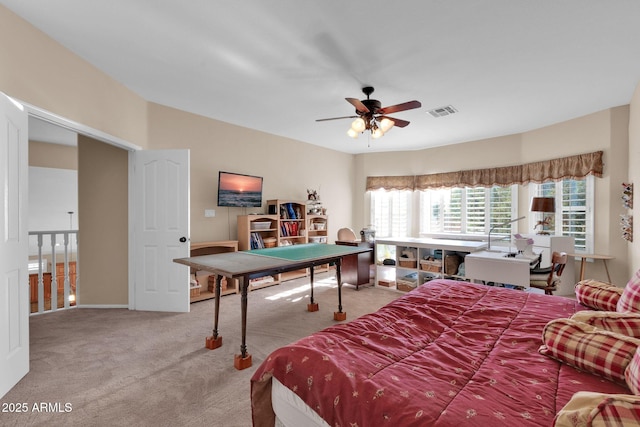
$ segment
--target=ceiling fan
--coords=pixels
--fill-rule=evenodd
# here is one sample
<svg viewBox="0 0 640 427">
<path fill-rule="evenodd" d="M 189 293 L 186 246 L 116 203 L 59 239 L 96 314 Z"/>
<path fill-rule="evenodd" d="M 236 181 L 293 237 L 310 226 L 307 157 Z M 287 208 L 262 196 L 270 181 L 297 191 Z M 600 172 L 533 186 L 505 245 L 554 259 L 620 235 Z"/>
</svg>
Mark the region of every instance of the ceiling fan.
<svg viewBox="0 0 640 427">
<path fill-rule="evenodd" d="M 421 107 L 421 103 L 415 100 L 391 106 L 383 107 L 380 101 L 374 99 L 370 99 L 370 95 L 374 92 L 374 88 L 370 86 L 362 87 L 363 92 L 367 98 L 363 100 L 359 100 L 355 98 L 344 98 L 355 107 L 355 111 L 357 115 L 320 119 L 315 121 L 325 121 L 352 118 L 356 118 L 353 123 L 347 134 L 353 138 L 357 138 L 358 134 L 368 130 L 370 131 L 373 138 L 379 138 L 390 129 L 394 126 L 401 127 L 406 127 L 410 122 L 405 120 L 389 117 L 388 114 L 409 110 Z"/>
</svg>

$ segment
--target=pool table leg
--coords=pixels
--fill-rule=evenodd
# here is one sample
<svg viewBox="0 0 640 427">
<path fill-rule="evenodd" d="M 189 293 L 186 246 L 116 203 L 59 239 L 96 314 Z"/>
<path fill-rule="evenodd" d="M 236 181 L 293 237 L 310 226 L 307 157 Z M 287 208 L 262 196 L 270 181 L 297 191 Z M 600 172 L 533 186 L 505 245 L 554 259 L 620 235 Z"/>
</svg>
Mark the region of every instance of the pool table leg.
<svg viewBox="0 0 640 427">
<path fill-rule="evenodd" d="M 342 288 L 341 271 L 341 260 L 340 258 L 336 260 L 336 277 L 338 284 L 338 311 L 334 313 L 334 320 L 339 321 L 346 320 L 346 312 L 342 312 L 342 297 L 341 292 Z"/>
<path fill-rule="evenodd" d="M 247 319 L 247 308 L 248 296 L 249 278 L 247 274 L 241 278 L 241 304 L 242 330 L 241 353 L 234 356 L 234 365 L 236 369 L 240 370 L 248 368 L 252 365 L 252 359 L 251 355 L 247 353 L 246 341 Z"/>
<path fill-rule="evenodd" d="M 314 267 L 313 264 L 310 268 L 310 302 L 307 307 L 308 312 L 314 312 L 319 310 L 319 306 L 318 303 L 314 302 Z"/>
<path fill-rule="evenodd" d="M 218 348 L 222 345 L 222 337 L 218 335 L 219 313 L 220 302 L 221 294 L 221 287 L 222 275 L 216 275 L 215 295 L 214 322 L 214 326 L 212 336 L 206 338 L 205 344 L 206 348 L 212 350 Z"/>
</svg>

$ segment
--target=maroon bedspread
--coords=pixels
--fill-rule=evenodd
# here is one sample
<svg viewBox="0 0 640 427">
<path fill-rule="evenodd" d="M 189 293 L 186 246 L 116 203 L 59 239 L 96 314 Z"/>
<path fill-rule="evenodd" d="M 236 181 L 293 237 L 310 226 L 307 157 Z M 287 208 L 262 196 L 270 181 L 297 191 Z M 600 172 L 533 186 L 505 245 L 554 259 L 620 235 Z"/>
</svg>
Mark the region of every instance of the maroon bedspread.
<svg viewBox="0 0 640 427">
<path fill-rule="evenodd" d="M 251 395 L 254 426 L 273 425 L 270 388 L 272 376 L 291 389 L 332 426 L 449 426 L 472 425 L 480 426 L 550 425 L 556 412 L 580 389 L 613 393 L 630 393 L 626 387 L 574 369 L 539 354 L 542 328 L 551 319 L 568 316 L 584 308 L 572 299 L 445 280 L 434 280 L 403 296 L 376 312 L 347 323 L 328 328 L 275 351 L 262 364 L 251 379 Z"/>
</svg>

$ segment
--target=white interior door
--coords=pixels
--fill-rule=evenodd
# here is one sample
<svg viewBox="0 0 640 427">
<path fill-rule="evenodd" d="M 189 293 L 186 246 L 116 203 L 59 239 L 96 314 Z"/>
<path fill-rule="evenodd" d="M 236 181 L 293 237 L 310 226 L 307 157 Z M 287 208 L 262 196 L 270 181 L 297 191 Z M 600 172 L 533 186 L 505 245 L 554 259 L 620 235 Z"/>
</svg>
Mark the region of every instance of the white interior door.
<svg viewBox="0 0 640 427">
<path fill-rule="evenodd" d="M 0 211 L 0 368 L 0 399 L 29 371 L 29 310 L 28 253 L 27 205 L 28 197 L 28 116 L 24 109 L 5 95 L 0 92 L 0 187 L 3 197 L 3 207 Z"/>
<path fill-rule="evenodd" d="M 141 150 L 133 153 L 134 197 L 134 257 L 133 261 L 134 275 L 134 289 L 131 308 L 137 310 L 188 312 L 190 307 L 189 270 L 185 266 L 174 263 L 173 258 L 189 257 L 189 150 Z"/>
</svg>

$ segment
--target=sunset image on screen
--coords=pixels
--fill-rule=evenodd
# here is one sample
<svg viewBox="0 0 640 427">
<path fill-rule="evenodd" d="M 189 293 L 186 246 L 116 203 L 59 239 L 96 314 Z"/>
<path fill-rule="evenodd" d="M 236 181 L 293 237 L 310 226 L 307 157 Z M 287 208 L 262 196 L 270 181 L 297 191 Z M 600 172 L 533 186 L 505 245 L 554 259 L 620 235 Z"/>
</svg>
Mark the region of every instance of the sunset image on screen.
<svg viewBox="0 0 640 427">
<path fill-rule="evenodd" d="M 219 172 L 218 201 L 218 206 L 245 207 L 260 207 L 262 203 L 262 178 L 260 177 L 238 174 L 223 172 Z"/>
<path fill-rule="evenodd" d="M 262 180 L 258 178 L 250 176 L 243 175 L 229 174 L 222 174 L 220 177 L 220 189 L 239 192 L 253 191 L 254 192 L 260 191 L 262 186 Z"/>
</svg>

